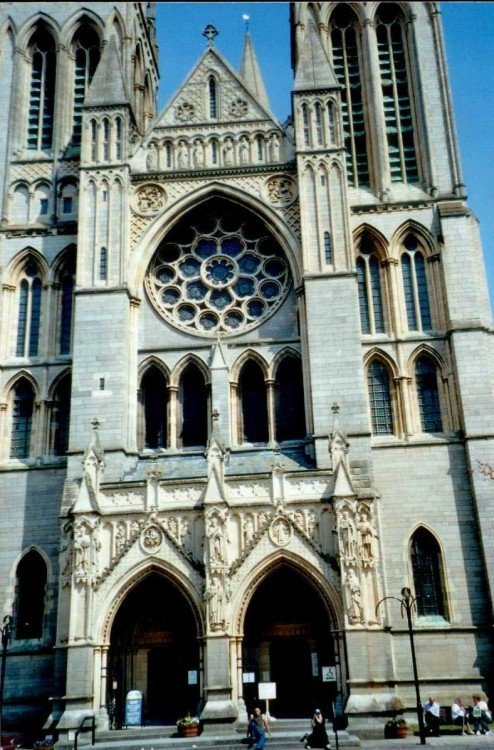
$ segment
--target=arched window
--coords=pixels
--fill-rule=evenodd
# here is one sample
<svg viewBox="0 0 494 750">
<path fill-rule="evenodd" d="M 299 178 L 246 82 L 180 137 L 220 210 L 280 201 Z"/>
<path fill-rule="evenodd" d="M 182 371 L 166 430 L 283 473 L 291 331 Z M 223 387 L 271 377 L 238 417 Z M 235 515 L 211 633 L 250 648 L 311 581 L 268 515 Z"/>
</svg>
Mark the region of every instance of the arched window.
<svg viewBox="0 0 494 750">
<path fill-rule="evenodd" d="M 208 82 L 209 108 L 209 115 L 210 119 L 216 119 L 218 115 L 217 114 L 218 107 L 217 96 L 217 85 L 214 76 L 210 76 Z"/>
<path fill-rule="evenodd" d="M 42 284 L 38 267 L 34 260 L 30 260 L 26 263 L 20 278 L 19 291 L 18 318 L 16 352 L 17 357 L 38 357 L 41 310 Z"/>
<path fill-rule="evenodd" d="M 91 161 L 97 161 L 97 138 L 98 130 L 97 123 L 93 118 L 90 122 L 91 142 Z"/>
<path fill-rule="evenodd" d="M 100 41 L 96 32 L 88 26 L 84 26 L 79 29 L 74 37 L 72 48 L 75 60 L 74 69 L 73 98 L 73 114 L 72 143 L 79 146 L 81 139 L 82 117 L 82 106 L 89 86 L 93 77 L 100 58 Z"/>
<path fill-rule="evenodd" d="M 437 368 L 434 362 L 428 356 L 422 356 L 417 359 L 415 366 L 415 377 L 421 428 L 423 432 L 442 432 L 442 427 L 441 412 L 437 378 Z"/>
<path fill-rule="evenodd" d="M 208 397 L 206 383 L 203 375 L 197 365 L 190 363 L 185 367 L 180 378 L 179 395 L 179 401 L 181 408 L 181 423 L 179 427 L 179 441 L 182 447 L 202 446 L 206 444 L 208 432 Z"/>
<path fill-rule="evenodd" d="M 304 134 L 304 144 L 307 148 L 311 145 L 309 115 L 307 104 L 303 104 L 302 107 L 303 132 Z"/>
<path fill-rule="evenodd" d="M 167 385 L 164 375 L 155 367 L 150 367 L 144 374 L 141 382 L 140 397 L 144 422 L 143 439 L 143 447 L 155 449 L 167 447 Z"/>
<path fill-rule="evenodd" d="M 320 102 L 316 102 L 314 106 L 315 121 L 316 133 L 316 141 L 318 146 L 322 146 L 324 142 L 323 141 L 323 133 L 322 114 Z"/>
<path fill-rule="evenodd" d="M 332 101 L 327 104 L 327 112 L 328 134 L 328 141 L 329 145 L 333 145 L 336 143 L 335 122 L 335 116 L 334 105 Z"/>
<path fill-rule="evenodd" d="M 44 184 L 39 184 L 36 188 L 34 194 L 34 204 L 31 219 L 32 220 L 42 223 L 46 223 L 49 219 L 50 197 L 50 189 L 48 185 Z"/>
<path fill-rule="evenodd" d="M 259 135 L 256 137 L 257 151 L 257 158 L 259 162 L 262 162 L 264 158 L 264 140 L 263 136 Z"/>
<path fill-rule="evenodd" d="M 381 285 L 380 264 L 371 238 L 364 235 L 360 244 L 360 253 L 356 262 L 360 312 L 362 334 L 370 334 L 381 333 L 385 331 L 385 327 Z"/>
<path fill-rule="evenodd" d="M 29 193 L 28 188 L 24 185 L 17 185 L 13 193 L 12 206 L 12 211 L 11 220 L 13 224 L 22 225 L 27 224 L 29 220 Z"/>
<path fill-rule="evenodd" d="M 324 232 L 324 245 L 325 263 L 329 265 L 333 264 L 333 255 L 331 237 L 329 232 Z"/>
<path fill-rule="evenodd" d="M 409 234 L 404 243 L 404 250 L 401 256 L 401 262 L 405 304 L 407 317 L 408 329 L 416 331 L 426 331 L 432 329 L 432 324 L 427 284 L 427 277 L 424 257 L 414 236 Z"/>
<path fill-rule="evenodd" d="M 122 120 L 119 116 L 115 120 L 115 156 L 118 161 L 122 158 L 122 140 L 123 134 Z"/>
<path fill-rule="evenodd" d="M 335 73 L 339 82 L 344 88 L 342 95 L 342 120 L 345 145 L 347 156 L 347 173 L 349 182 L 353 187 L 369 185 L 369 166 L 367 152 L 361 77 L 360 73 L 355 18 L 351 10 L 344 3 L 337 7 L 331 18 L 331 36 L 333 65 Z"/>
<path fill-rule="evenodd" d="M 172 167 L 172 147 L 170 143 L 168 141 L 165 146 L 165 161 L 167 169 Z"/>
<path fill-rule="evenodd" d="M 108 254 L 106 248 L 102 247 L 100 250 L 99 261 L 99 279 L 102 281 L 106 281 L 108 277 Z"/>
<path fill-rule="evenodd" d="M 211 163 L 215 165 L 218 163 L 218 143 L 217 139 L 213 138 L 210 143 L 211 145 Z"/>
<path fill-rule="evenodd" d="M 287 440 L 302 439 L 306 437 L 303 380 L 301 364 L 299 360 L 291 356 L 285 356 L 280 362 L 276 371 L 275 384 L 275 427 L 276 441 L 281 442 Z"/>
<path fill-rule="evenodd" d="M 383 3 L 379 7 L 376 17 L 376 30 L 381 78 L 391 178 L 392 182 L 417 182 L 418 172 L 414 141 L 413 122 L 406 58 L 406 46 L 403 20 L 400 9 L 394 4 Z"/>
<path fill-rule="evenodd" d="M 56 61 L 55 42 L 45 28 L 39 27 L 30 40 L 28 52 L 31 62 L 31 76 L 28 115 L 27 148 L 31 150 L 50 150 L 52 146 Z"/>
<path fill-rule="evenodd" d="M 110 158 L 110 124 L 108 118 L 104 118 L 103 121 L 103 161 L 107 162 Z"/>
<path fill-rule="evenodd" d="M 239 378 L 239 390 L 241 425 L 240 435 L 242 442 L 263 443 L 268 441 L 268 421 L 266 384 L 261 367 L 254 360 L 248 360 L 242 367 Z"/>
<path fill-rule="evenodd" d="M 21 459 L 30 457 L 33 415 L 35 394 L 32 385 L 24 377 L 17 382 L 13 392 L 10 457 Z"/>
<path fill-rule="evenodd" d="M 369 365 L 367 371 L 367 376 L 369 399 L 372 427 L 372 434 L 379 435 L 393 434 L 393 425 L 389 376 L 388 368 L 379 360 L 374 360 Z"/>
<path fill-rule="evenodd" d="M 62 186 L 60 190 L 59 218 L 62 220 L 71 220 L 77 215 L 77 187 L 73 184 L 69 183 Z"/>
<path fill-rule="evenodd" d="M 47 580 L 47 571 L 45 562 L 39 553 L 31 549 L 21 560 L 18 565 L 16 575 L 17 582 L 16 591 L 15 619 L 16 625 L 16 639 L 22 639 L 41 638 L 43 634 L 43 624 L 45 605 L 45 592 Z"/>
<path fill-rule="evenodd" d="M 72 347 L 73 305 L 75 278 L 75 269 L 74 252 L 66 259 L 58 276 L 58 280 L 60 285 L 59 300 L 59 343 L 58 350 L 61 355 L 65 355 L 70 354 Z"/>
<path fill-rule="evenodd" d="M 51 420 L 51 426 L 52 436 L 51 443 L 54 456 L 65 456 L 68 448 L 70 417 L 71 383 L 71 375 L 66 375 L 60 380 L 55 389 L 53 395 L 53 402 Z"/>
<path fill-rule="evenodd" d="M 415 593 L 417 601 L 417 612 L 419 616 L 446 616 L 442 559 L 439 544 L 432 534 L 425 529 L 419 528 L 413 535 L 411 545 L 411 559 Z"/>
</svg>

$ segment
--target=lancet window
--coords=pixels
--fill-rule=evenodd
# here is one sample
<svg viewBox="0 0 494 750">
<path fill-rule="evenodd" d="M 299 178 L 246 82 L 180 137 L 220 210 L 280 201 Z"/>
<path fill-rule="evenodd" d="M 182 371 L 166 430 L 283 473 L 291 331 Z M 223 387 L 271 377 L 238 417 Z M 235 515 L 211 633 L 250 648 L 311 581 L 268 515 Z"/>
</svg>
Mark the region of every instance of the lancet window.
<svg viewBox="0 0 494 750">
<path fill-rule="evenodd" d="M 155 367 L 150 367 L 144 374 L 141 382 L 140 397 L 144 426 L 142 443 L 144 448 L 166 448 L 168 435 L 167 422 L 167 383 L 163 374 Z"/>
<path fill-rule="evenodd" d="M 38 639 L 42 637 L 45 605 L 45 594 L 47 579 L 47 568 L 42 556 L 35 550 L 30 550 L 22 558 L 17 567 L 16 575 L 15 632 L 16 639 Z"/>
<path fill-rule="evenodd" d="M 292 356 L 285 356 L 280 362 L 276 370 L 275 381 L 275 434 L 277 442 L 301 439 L 305 438 L 305 414 L 304 401 L 303 378 L 300 360 Z"/>
<path fill-rule="evenodd" d="M 69 438 L 70 410 L 71 388 L 71 377 L 68 373 L 58 383 L 53 393 L 53 402 L 51 416 L 51 449 L 54 456 L 63 456 L 67 453 Z"/>
<path fill-rule="evenodd" d="M 337 7 L 331 18 L 331 34 L 332 54 L 334 71 L 340 84 L 344 87 L 342 95 L 342 119 L 344 138 L 347 155 L 347 173 L 349 182 L 353 187 L 369 185 L 369 166 L 367 153 L 362 84 L 359 62 L 359 53 L 356 29 L 356 20 L 352 12 L 344 3 Z"/>
<path fill-rule="evenodd" d="M 446 613 L 442 557 L 439 544 L 432 534 L 425 529 L 419 528 L 413 535 L 411 545 L 411 560 L 415 592 L 417 603 L 417 612 L 419 616 L 438 616 L 445 617 Z"/>
<path fill-rule="evenodd" d="M 393 434 L 393 421 L 391 399 L 391 394 L 389 372 L 385 364 L 378 359 L 374 359 L 369 365 L 367 369 L 367 378 L 372 429 L 373 435 L 386 435 Z"/>
<path fill-rule="evenodd" d="M 257 363 L 250 359 L 245 362 L 240 372 L 238 387 L 239 391 L 240 407 L 241 442 L 258 443 L 264 443 L 268 441 L 268 413 L 266 384 L 263 371 Z"/>
<path fill-rule="evenodd" d="M 12 422 L 11 433 L 10 458 L 22 459 L 29 458 L 31 453 L 31 444 L 34 406 L 35 394 L 32 386 L 27 379 L 21 378 L 16 384 L 13 390 L 12 397 Z"/>
<path fill-rule="evenodd" d="M 384 109 L 388 147 L 388 155 L 392 182 L 416 182 L 418 178 L 418 171 L 414 140 L 413 115 L 410 95 L 405 34 L 403 19 L 399 8 L 393 4 L 383 3 L 379 7 L 376 17 L 376 30 Z"/>
<path fill-rule="evenodd" d="M 432 324 L 427 282 L 426 266 L 424 256 L 420 249 L 417 241 L 413 235 L 409 235 L 405 240 L 401 260 L 404 295 L 408 329 L 413 331 L 418 330 L 428 331 L 432 329 Z"/>
<path fill-rule="evenodd" d="M 382 297 L 380 263 L 371 238 L 364 235 L 360 243 L 359 254 L 356 262 L 361 326 L 362 334 L 370 334 L 381 333 L 385 331 L 384 311 Z"/>
<path fill-rule="evenodd" d="M 52 148 L 56 62 L 55 44 L 51 35 L 43 27 L 39 27 L 31 39 L 29 46 L 28 53 L 31 63 L 31 74 L 28 116 L 27 149 L 32 150 L 47 150 Z"/>
<path fill-rule="evenodd" d="M 42 285 L 38 266 L 34 260 L 28 260 L 21 274 L 18 293 L 18 312 L 16 356 L 21 357 L 38 357 L 41 313 Z"/>
<path fill-rule="evenodd" d="M 415 365 L 415 378 L 418 404 L 421 428 L 423 432 L 442 432 L 441 408 L 438 386 L 438 375 L 437 368 L 434 362 L 430 357 L 423 355 L 418 358 Z"/>
<path fill-rule="evenodd" d="M 179 426 L 178 431 L 180 447 L 192 447 L 203 446 L 207 443 L 208 429 L 208 392 L 204 375 L 196 364 L 192 362 L 186 366 L 181 375 L 180 379 L 178 396 L 179 406 Z"/>
<path fill-rule="evenodd" d="M 95 72 L 100 56 L 100 45 L 99 38 L 96 32 L 89 27 L 82 27 L 75 35 L 72 47 L 75 59 L 74 68 L 73 97 L 72 143 L 79 146 L 81 139 L 82 117 L 82 107 L 86 93 Z"/>
</svg>

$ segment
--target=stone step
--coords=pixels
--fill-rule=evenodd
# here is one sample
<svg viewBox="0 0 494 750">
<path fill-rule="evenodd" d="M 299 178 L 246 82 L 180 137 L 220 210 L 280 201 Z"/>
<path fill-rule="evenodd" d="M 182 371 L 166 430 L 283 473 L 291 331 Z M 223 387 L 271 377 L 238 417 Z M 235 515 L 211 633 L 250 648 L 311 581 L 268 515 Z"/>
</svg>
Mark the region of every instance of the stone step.
<svg viewBox="0 0 494 750">
<path fill-rule="evenodd" d="M 243 731 L 239 733 L 230 729 L 226 732 L 216 732 L 212 730 L 207 730 L 197 737 L 189 738 L 177 738 L 175 727 L 146 727 L 140 728 L 99 733 L 96 738 L 95 750 L 209 750 L 220 747 L 224 750 L 247 750 L 248 746 Z M 293 725 L 287 730 L 280 727 L 272 728 L 272 735 L 267 739 L 266 750 L 303 750 L 304 745 L 300 740 L 301 736 L 307 731 L 307 720 L 300 720 L 300 726 L 295 729 Z M 338 732 L 339 748 L 361 748 L 361 743 L 357 737 L 346 732 Z M 91 747 L 90 734 L 83 733 L 79 736 L 78 745 L 79 750 Z M 332 750 L 336 747 L 336 742 L 333 732 L 328 732 Z M 73 742 L 67 748 L 73 748 Z"/>
</svg>

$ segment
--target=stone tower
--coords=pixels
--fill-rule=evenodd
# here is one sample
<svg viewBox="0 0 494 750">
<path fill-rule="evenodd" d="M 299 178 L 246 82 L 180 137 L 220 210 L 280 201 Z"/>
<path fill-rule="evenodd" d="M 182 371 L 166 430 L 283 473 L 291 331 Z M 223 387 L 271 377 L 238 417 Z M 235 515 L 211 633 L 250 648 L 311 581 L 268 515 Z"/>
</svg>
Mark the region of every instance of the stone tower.
<svg viewBox="0 0 494 750">
<path fill-rule="evenodd" d="M 416 599 L 414 618 L 420 677 L 441 702 L 451 699 L 448 677 L 454 675 L 457 695 L 489 690 L 492 671 L 492 545 L 487 534 L 492 513 L 492 322 L 478 231 L 461 180 L 437 3 L 294 3 L 290 14 L 293 70 L 292 113 L 282 125 L 273 114 L 250 32 L 246 33 L 239 72 L 223 57 L 211 24 L 191 72 L 161 113 L 156 113 L 157 61 L 154 6 L 149 3 L 4 4 L 0 9 L 1 190 L 0 409 L 1 615 L 14 617 L 8 652 L 4 718 L 12 730 L 54 729 L 63 748 L 84 715 L 95 715 L 99 730 L 123 724 L 126 693 L 142 691 L 146 722 L 172 724 L 188 710 L 199 713 L 206 729 L 243 722 L 263 683 L 276 683 L 275 716 L 295 718 L 344 698 L 355 730 L 391 710 L 414 710 L 407 632 L 391 599 L 407 585 Z"/>
</svg>

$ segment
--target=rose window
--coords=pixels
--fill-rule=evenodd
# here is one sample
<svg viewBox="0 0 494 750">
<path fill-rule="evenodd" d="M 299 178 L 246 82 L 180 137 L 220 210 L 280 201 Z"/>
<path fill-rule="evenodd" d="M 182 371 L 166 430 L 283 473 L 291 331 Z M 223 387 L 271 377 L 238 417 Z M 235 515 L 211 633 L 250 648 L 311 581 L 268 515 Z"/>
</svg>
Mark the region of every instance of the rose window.
<svg viewBox="0 0 494 750">
<path fill-rule="evenodd" d="M 230 215 L 221 218 L 205 217 L 197 212 L 198 220 L 179 225 L 170 233 L 153 258 L 146 276 L 146 289 L 154 306 L 161 316 L 171 324 L 196 335 L 216 336 L 219 331 L 224 335 L 232 335 L 254 328 L 274 313 L 286 297 L 291 281 L 288 265 L 277 241 L 269 235 L 261 223 L 240 210 L 234 217 Z"/>
</svg>

